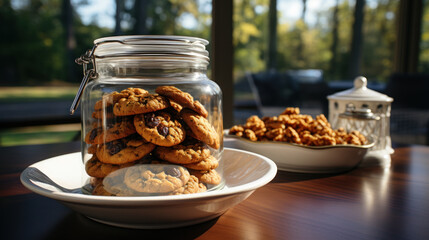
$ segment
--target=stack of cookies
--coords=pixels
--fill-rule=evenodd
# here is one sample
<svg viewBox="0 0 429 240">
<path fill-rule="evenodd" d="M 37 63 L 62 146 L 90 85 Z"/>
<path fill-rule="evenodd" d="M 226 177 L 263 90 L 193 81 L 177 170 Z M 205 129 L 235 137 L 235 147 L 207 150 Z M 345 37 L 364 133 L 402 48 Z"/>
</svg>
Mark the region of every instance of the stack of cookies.
<svg viewBox="0 0 429 240">
<path fill-rule="evenodd" d="M 93 122 L 90 129 L 85 135 L 85 141 L 88 145 L 87 152 L 93 156 L 85 164 L 86 173 L 92 177 L 93 195 L 125 196 L 144 196 L 182 194 L 202 192 L 213 186 L 220 184 L 222 178 L 216 170 L 219 164 L 218 159 L 211 154 L 221 147 L 219 135 L 207 119 L 208 113 L 202 104 L 189 94 L 173 86 L 160 86 L 152 93 L 140 88 L 128 88 L 119 92 L 113 92 L 105 95 L 95 103 L 92 115 Z"/>
</svg>

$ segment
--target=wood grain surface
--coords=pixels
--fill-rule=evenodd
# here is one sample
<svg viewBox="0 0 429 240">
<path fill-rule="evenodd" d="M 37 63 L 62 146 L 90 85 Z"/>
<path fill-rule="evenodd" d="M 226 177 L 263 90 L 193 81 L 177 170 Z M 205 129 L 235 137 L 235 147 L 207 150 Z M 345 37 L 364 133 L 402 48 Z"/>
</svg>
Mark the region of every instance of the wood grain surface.
<svg viewBox="0 0 429 240">
<path fill-rule="evenodd" d="M 158 230 L 138 230 L 113 227 L 96 222 L 67 208 L 54 200 L 33 193 L 20 184 L 19 175 L 28 165 L 47 158 L 80 150 L 80 142 L 0 148 L 0 210 L 1 214 L 0 235 L 2 239 L 143 239 L 429 239 L 429 147 L 421 146 L 397 147 L 392 157 L 392 164 L 388 169 L 379 166 L 361 167 L 342 174 L 303 174 L 280 171 L 272 182 L 257 190 L 247 199 L 216 219 L 203 223 L 187 227 Z"/>
</svg>

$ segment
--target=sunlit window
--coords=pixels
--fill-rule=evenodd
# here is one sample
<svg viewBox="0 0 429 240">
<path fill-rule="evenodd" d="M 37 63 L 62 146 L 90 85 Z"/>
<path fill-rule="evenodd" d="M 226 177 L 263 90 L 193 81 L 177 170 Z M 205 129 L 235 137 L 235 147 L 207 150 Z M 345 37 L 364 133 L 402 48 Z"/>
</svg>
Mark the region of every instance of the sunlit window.
<svg viewBox="0 0 429 240">
<path fill-rule="evenodd" d="M 369 88 L 392 96 L 395 100 L 392 106 L 392 134 L 397 141 L 428 144 L 429 117 L 425 114 L 428 108 L 423 97 L 427 84 L 426 75 L 429 70 L 429 28 L 428 1 L 380 0 L 233 0 L 233 67 L 234 123 L 241 124 L 251 115 L 275 115 L 288 106 L 300 107 L 303 113 L 314 115 L 328 112 L 326 97 L 330 94 L 351 88 L 353 79 L 360 75 L 367 77 Z M 212 40 L 212 0 L 150 0 L 146 1 L 128 0 L 8 0 L 0 2 L 0 101 L 0 117 L 0 145 L 71 141 L 79 139 L 80 121 L 79 111 L 73 116 L 69 116 L 69 108 L 82 77 L 82 69 L 73 61 L 93 45 L 93 39 L 114 35 L 146 34 L 189 35 Z M 408 50 L 418 45 L 417 53 Z M 217 36 L 225 36 L 226 32 L 217 32 Z M 207 74 L 211 78 L 211 64 Z M 405 89 L 413 94 L 402 94 Z M 415 45 L 411 39 L 418 39 Z"/>
</svg>

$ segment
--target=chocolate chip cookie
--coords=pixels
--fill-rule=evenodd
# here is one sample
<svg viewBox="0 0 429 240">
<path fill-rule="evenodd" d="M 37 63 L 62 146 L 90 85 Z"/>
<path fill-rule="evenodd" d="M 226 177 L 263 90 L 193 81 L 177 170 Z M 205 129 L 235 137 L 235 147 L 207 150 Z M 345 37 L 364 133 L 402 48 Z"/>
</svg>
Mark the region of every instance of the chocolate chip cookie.
<svg viewBox="0 0 429 240">
<path fill-rule="evenodd" d="M 97 185 L 93 188 L 92 195 L 101 196 L 116 196 L 115 194 L 108 191 L 107 191 L 102 183 L 101 183 Z"/>
<path fill-rule="evenodd" d="M 209 115 L 207 111 L 201 103 L 193 98 L 189 93 L 184 92 L 177 88 L 173 86 L 159 86 L 155 91 L 155 92 L 172 100 L 182 106 L 193 110 L 205 118 Z"/>
<path fill-rule="evenodd" d="M 190 173 L 196 177 L 197 177 L 200 182 L 208 184 L 216 185 L 220 184 L 221 180 L 221 176 L 219 174 L 216 170 L 212 169 L 213 170 L 205 171 L 193 170 L 189 170 Z"/>
<path fill-rule="evenodd" d="M 113 113 L 113 106 L 109 106 L 108 108 L 107 106 L 105 110 L 102 109 L 96 110 L 92 113 L 92 117 L 95 119 L 111 119 L 115 117 L 115 115 Z"/>
<path fill-rule="evenodd" d="M 135 191 L 127 186 L 124 182 L 124 175 L 127 170 L 132 167 L 127 167 L 129 168 L 123 168 L 113 172 L 104 178 L 102 182 L 102 188 L 98 186 L 96 187 L 99 187 L 99 192 L 104 194 L 108 194 L 116 196 L 142 196 L 143 194 Z"/>
<path fill-rule="evenodd" d="M 185 139 L 186 135 L 185 131 L 180 122 L 172 117 L 170 114 L 164 111 L 158 111 L 149 113 L 136 115 L 134 118 L 134 124 L 137 131 L 144 139 L 159 146 L 165 146 L 167 147 L 176 145 L 180 143 Z"/>
<path fill-rule="evenodd" d="M 187 140 L 180 144 L 170 147 L 157 147 L 154 151 L 154 155 L 161 159 L 162 159 L 171 163 L 178 164 L 190 164 L 202 161 L 210 156 L 210 150 L 206 144 L 199 141 Z"/>
<path fill-rule="evenodd" d="M 139 88 L 129 88 L 125 89 L 120 92 L 115 91 L 111 93 L 103 95 L 101 100 L 97 101 L 94 106 L 94 110 L 97 111 L 97 110 L 101 110 L 107 107 L 111 107 L 116 103 L 122 98 L 126 98 L 132 95 L 144 95 L 149 93 L 149 92 L 143 89 Z"/>
<path fill-rule="evenodd" d="M 96 156 L 95 154 L 91 159 L 87 161 L 85 165 L 85 169 L 88 175 L 92 177 L 99 178 L 103 178 L 110 174 L 111 173 L 121 168 L 128 167 L 134 165 L 134 163 L 128 163 L 119 165 L 113 164 L 109 164 L 100 162 Z"/>
<path fill-rule="evenodd" d="M 220 141 L 219 136 L 213 126 L 209 123 L 207 119 L 193 111 L 189 109 L 185 108 L 180 112 L 180 116 L 190 129 L 192 132 L 195 138 L 205 143 L 214 149 L 218 149 L 220 146 Z"/>
<path fill-rule="evenodd" d="M 155 148 L 155 145 L 146 141 L 142 137 L 137 134 L 134 134 L 128 137 L 116 140 L 100 145 L 97 150 L 96 154 L 99 160 L 104 163 L 115 164 L 123 164 L 131 162 L 138 160 L 142 158 L 149 153 Z"/>
<path fill-rule="evenodd" d="M 143 194 L 137 192 L 131 189 L 124 183 L 123 184 L 123 179 L 121 180 L 117 179 L 117 177 L 113 177 L 112 175 L 118 173 L 119 173 L 120 170 L 114 172 L 102 180 L 102 182 L 94 187 L 92 193 L 93 195 L 106 196 L 142 196 Z"/>
<path fill-rule="evenodd" d="M 169 101 L 164 97 L 157 94 L 144 94 L 140 95 L 131 95 L 125 98 L 121 98 L 114 106 L 113 111 L 116 116 L 124 116 L 140 114 L 145 113 L 152 112 L 164 109 L 169 107 Z"/>
<path fill-rule="evenodd" d="M 94 124 L 93 129 L 86 134 L 85 138 L 85 142 L 89 144 L 100 144 L 123 138 L 128 136 L 136 132 L 133 122 L 133 118 L 116 118 L 113 120 L 108 122 L 104 127 L 101 121 Z"/>
<path fill-rule="evenodd" d="M 178 103 L 170 99 L 169 100 L 170 106 L 173 108 L 177 115 L 178 112 L 179 114 L 180 112 L 183 108 L 183 106 L 182 106 Z"/>
<path fill-rule="evenodd" d="M 96 154 L 96 151 L 99 145 L 97 144 L 93 144 L 91 145 L 87 148 L 87 152 L 90 154 Z"/>
<path fill-rule="evenodd" d="M 208 189 L 207 188 L 204 184 L 199 182 L 198 178 L 192 175 L 191 175 L 189 180 L 188 181 L 184 186 L 177 190 L 171 193 L 171 195 L 187 194 L 191 194 L 195 193 L 204 192 Z"/>
<path fill-rule="evenodd" d="M 214 157 L 212 156 L 210 156 L 206 158 L 199 162 L 188 164 L 184 164 L 183 166 L 189 169 L 197 170 L 206 171 L 217 168 L 219 164 L 218 160 Z"/>
<path fill-rule="evenodd" d="M 190 177 L 189 172 L 183 167 L 176 165 L 170 165 L 158 164 L 150 165 L 144 164 L 140 164 L 126 169 L 124 176 L 124 183 L 131 189 L 137 192 L 144 193 L 165 193 L 172 192 L 179 189 L 185 185 L 188 181 Z"/>
</svg>

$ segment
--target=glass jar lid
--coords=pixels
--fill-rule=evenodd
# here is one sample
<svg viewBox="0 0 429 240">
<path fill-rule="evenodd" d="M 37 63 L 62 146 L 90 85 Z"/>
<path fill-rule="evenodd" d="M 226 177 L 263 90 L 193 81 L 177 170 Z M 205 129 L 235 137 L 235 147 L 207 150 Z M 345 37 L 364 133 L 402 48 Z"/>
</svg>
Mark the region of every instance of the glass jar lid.
<svg viewBox="0 0 429 240">
<path fill-rule="evenodd" d="M 372 113 L 371 109 L 367 108 L 362 108 L 356 109 L 355 107 L 351 106 L 347 106 L 347 108 L 345 112 L 340 114 L 339 117 L 342 118 L 354 119 L 365 120 L 379 120 L 380 118 L 381 117 L 377 116 L 373 113 Z"/>
<path fill-rule="evenodd" d="M 209 43 L 207 40 L 195 37 L 163 35 L 132 35 L 127 36 L 116 36 L 100 38 L 95 40 L 93 48 L 75 60 L 76 63 L 83 66 L 83 70 L 84 76 L 75 98 L 70 109 L 70 114 L 73 114 L 79 103 L 84 88 L 89 81 L 98 77 L 97 64 L 106 63 L 136 64 L 141 69 L 150 68 L 148 69 L 157 68 L 165 69 L 178 68 L 188 68 L 206 70 L 209 63 L 209 54 L 205 47 Z"/>
<path fill-rule="evenodd" d="M 95 48 L 93 53 L 96 60 L 99 59 L 124 57 L 142 60 L 146 59 L 152 61 L 162 60 L 166 61 L 174 59 L 179 59 L 183 61 L 190 61 L 199 62 L 203 65 L 208 65 L 209 59 L 209 55 L 205 45 L 208 45 L 208 41 L 200 38 L 183 36 L 157 35 L 137 35 L 135 36 L 117 36 L 101 38 L 94 41 Z"/>
<path fill-rule="evenodd" d="M 350 89 L 333 94 L 328 96 L 329 101 L 330 100 L 353 100 L 373 102 L 392 102 L 393 100 L 394 99 L 386 95 L 373 90 L 367 88 L 367 79 L 364 77 L 360 76 L 354 79 L 354 87 Z"/>
</svg>

